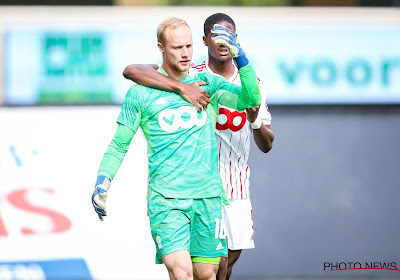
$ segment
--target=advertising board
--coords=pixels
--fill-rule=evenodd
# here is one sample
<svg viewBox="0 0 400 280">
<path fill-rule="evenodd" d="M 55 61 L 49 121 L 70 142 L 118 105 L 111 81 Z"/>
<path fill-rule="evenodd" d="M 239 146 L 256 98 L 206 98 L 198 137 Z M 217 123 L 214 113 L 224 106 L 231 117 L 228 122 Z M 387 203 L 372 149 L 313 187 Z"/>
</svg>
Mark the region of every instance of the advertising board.
<svg viewBox="0 0 400 280">
<path fill-rule="evenodd" d="M 6 108 L 0 109 L 0 175 L 1 179 L 0 198 L 0 279 L 164 279 L 168 279 L 168 275 L 163 265 L 155 265 L 155 246 L 150 233 L 146 206 L 147 184 L 147 159 L 146 150 L 147 144 L 141 131 L 136 134 L 124 162 L 112 183 L 107 204 L 109 216 L 101 223 L 90 202 L 101 159 L 115 131 L 119 106 L 98 107 L 92 108 L 71 107 L 21 108 Z"/>
<path fill-rule="evenodd" d="M 239 39 L 259 77 L 263 82 L 267 91 L 267 102 L 272 105 L 321 104 L 400 104 L 400 27 L 394 24 L 331 24 L 318 25 L 312 24 L 280 24 L 262 23 L 257 25 L 250 24 L 238 26 Z M 156 44 L 156 24 L 146 23 L 139 27 L 126 29 L 101 28 L 97 29 L 60 28 L 56 29 L 19 27 L 10 28 L 6 34 L 5 57 L 5 103 L 9 105 L 65 104 L 121 104 L 124 96 L 132 82 L 123 78 L 122 72 L 126 65 L 133 63 L 161 63 L 161 56 Z M 207 50 L 202 41 L 202 25 L 198 23 L 192 25 L 194 44 L 193 62 L 200 63 L 207 59 Z"/>
</svg>

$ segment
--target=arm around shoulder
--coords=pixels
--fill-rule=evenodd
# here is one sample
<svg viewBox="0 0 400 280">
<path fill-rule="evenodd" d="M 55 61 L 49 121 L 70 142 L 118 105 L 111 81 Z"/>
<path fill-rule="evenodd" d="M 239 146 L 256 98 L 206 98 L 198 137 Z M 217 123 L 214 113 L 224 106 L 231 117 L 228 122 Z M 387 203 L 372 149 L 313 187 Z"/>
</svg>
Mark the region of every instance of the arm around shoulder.
<svg viewBox="0 0 400 280">
<path fill-rule="evenodd" d="M 157 71 L 159 65 L 153 64 L 146 65 L 140 64 L 131 64 L 126 67 L 123 72 L 123 76 L 127 79 L 129 79 L 138 84 L 149 87 L 180 93 L 180 91 L 185 84 L 161 73 Z"/>
<path fill-rule="evenodd" d="M 158 69 L 158 65 L 154 64 L 150 65 L 132 64 L 126 67 L 123 72 L 124 77 L 131 80 L 136 83 L 145 86 L 160 89 L 167 91 L 174 92 L 181 95 L 185 100 L 191 103 L 195 106 L 200 110 L 206 107 L 210 101 L 209 98 L 211 96 L 198 86 L 206 84 L 201 81 L 188 84 L 174 79 L 159 72 L 155 70 Z"/>
<path fill-rule="evenodd" d="M 131 80 L 136 83 L 147 86 L 151 86 L 151 80 L 157 73 L 157 69 L 159 68 L 157 64 L 131 64 L 127 66 L 126 66 L 123 72 L 123 76 L 127 79 Z"/>
</svg>

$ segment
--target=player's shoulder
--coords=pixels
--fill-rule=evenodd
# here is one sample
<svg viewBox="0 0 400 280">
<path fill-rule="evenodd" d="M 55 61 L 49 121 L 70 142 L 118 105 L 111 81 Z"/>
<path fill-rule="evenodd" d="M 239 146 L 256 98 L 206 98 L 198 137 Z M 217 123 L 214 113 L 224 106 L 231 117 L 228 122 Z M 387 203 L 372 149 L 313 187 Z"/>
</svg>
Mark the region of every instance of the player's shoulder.
<svg viewBox="0 0 400 280">
<path fill-rule="evenodd" d="M 135 84 L 131 86 L 130 87 L 128 91 L 128 94 L 133 95 L 140 93 L 144 91 L 146 91 L 146 87 L 142 85 L 138 84 Z"/>
<path fill-rule="evenodd" d="M 126 95 L 126 97 L 128 97 L 134 99 L 146 99 L 153 91 L 157 91 L 159 89 L 155 89 L 141 85 L 137 84 L 133 84 L 129 89 Z"/>
<path fill-rule="evenodd" d="M 212 84 L 216 85 L 228 83 L 230 82 L 225 79 L 225 78 L 219 75 L 212 74 L 208 72 L 204 71 L 206 72 L 201 72 L 197 73 L 197 79 L 207 82 L 208 84 Z"/>
<path fill-rule="evenodd" d="M 205 62 L 204 62 L 200 64 L 194 64 L 193 62 L 189 70 L 189 74 L 188 76 L 194 79 L 205 80 L 212 80 L 217 76 L 210 73 L 206 70 Z"/>
</svg>

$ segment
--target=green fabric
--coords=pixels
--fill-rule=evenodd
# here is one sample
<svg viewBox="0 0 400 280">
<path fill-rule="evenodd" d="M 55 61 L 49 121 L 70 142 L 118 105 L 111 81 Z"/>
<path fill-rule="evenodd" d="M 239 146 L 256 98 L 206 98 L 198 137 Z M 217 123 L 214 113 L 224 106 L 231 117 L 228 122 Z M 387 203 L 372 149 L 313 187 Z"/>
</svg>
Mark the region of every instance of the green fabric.
<svg viewBox="0 0 400 280">
<path fill-rule="evenodd" d="M 210 264 L 214 264 L 219 265 L 220 261 L 220 257 L 210 258 L 203 257 L 199 257 L 195 256 L 196 257 L 192 257 L 192 262 L 203 263 Z"/>
<path fill-rule="evenodd" d="M 238 110 L 259 105 L 261 99 L 256 76 L 251 66 L 247 65 L 241 68 L 242 87 L 230 83 L 222 77 L 205 73 L 199 73 L 194 77 L 187 76 L 181 80 L 186 83 L 202 80 L 208 83 L 203 88 L 211 95 L 211 102 L 208 106 L 206 111 L 198 112 L 194 106 L 175 93 L 136 85 L 131 87 L 126 96 L 119 116 L 117 121 L 119 125 L 115 136 L 105 154 L 100 166 L 99 175 L 103 175 L 112 180 L 121 164 L 132 138 L 140 125 L 148 142 L 149 176 L 149 187 L 169 198 L 198 198 L 217 197 L 221 196 L 223 205 L 227 204 L 227 198 L 218 171 L 218 151 L 214 132 L 218 114 L 218 103 Z M 161 67 L 159 71 L 165 74 Z"/>
<path fill-rule="evenodd" d="M 98 172 L 98 176 L 102 175 L 106 177 L 112 181 L 124 159 L 125 155 L 129 148 L 132 139 L 135 134 L 133 130 L 123 125 L 118 125 L 118 126 L 113 138 L 106 151 L 101 162 L 100 167 Z"/>
<path fill-rule="evenodd" d="M 171 253 L 184 250 L 189 251 L 191 256 L 196 256 L 208 258 L 213 258 L 223 256 L 227 256 L 227 245 L 223 229 L 221 225 L 222 214 L 221 199 L 218 197 L 199 199 L 170 199 L 164 197 L 156 191 L 150 191 L 148 209 L 151 233 L 157 250 L 156 257 L 156 263 L 162 263 L 162 257 Z"/>
</svg>

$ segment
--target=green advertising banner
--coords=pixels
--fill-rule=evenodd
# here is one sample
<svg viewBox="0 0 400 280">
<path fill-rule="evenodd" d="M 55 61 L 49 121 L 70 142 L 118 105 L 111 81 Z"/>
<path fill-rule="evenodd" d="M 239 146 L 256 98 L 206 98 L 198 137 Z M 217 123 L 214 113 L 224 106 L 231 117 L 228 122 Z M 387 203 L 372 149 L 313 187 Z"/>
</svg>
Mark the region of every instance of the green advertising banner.
<svg viewBox="0 0 400 280">
<path fill-rule="evenodd" d="M 108 104 L 112 102 L 112 93 L 110 84 L 107 80 L 107 73 L 109 70 L 107 63 L 107 57 L 104 34 L 100 33 L 94 33 L 60 32 L 58 33 L 45 33 L 42 41 L 43 45 L 42 52 L 42 66 L 44 67 L 39 88 L 39 98 L 38 103 L 43 104 L 82 104 L 93 103 Z"/>
<path fill-rule="evenodd" d="M 122 74 L 124 67 L 131 63 L 161 63 L 161 57 L 156 46 L 155 31 L 151 32 L 144 27 L 133 28 L 126 30 L 103 29 L 63 28 L 51 29 L 47 28 L 22 26 L 10 28 L 6 33 L 4 49 L 5 53 L 4 62 L 5 84 L 5 104 L 14 106 L 23 105 L 78 105 L 121 104 L 126 93 L 132 83 L 124 78 Z"/>
<path fill-rule="evenodd" d="M 266 91 L 268 104 L 294 105 L 300 104 L 400 104 L 400 26 L 393 24 L 372 24 L 368 25 L 352 24 L 345 25 L 285 24 L 277 25 L 261 23 L 257 25 L 243 24 L 237 30 L 242 45 Z M 66 104 L 121 104 L 128 89 L 133 83 L 121 76 L 125 66 L 134 63 L 153 64 L 162 62 L 161 54 L 157 48 L 156 33 L 157 24 L 146 24 L 127 29 L 110 27 L 102 30 L 66 29 L 47 30 L 42 28 L 14 27 L 7 32 L 5 43 L 5 101 L 7 105 Z M 192 26 L 194 47 L 193 62 L 200 63 L 207 59 L 207 50 L 202 41 L 202 26 L 200 22 Z"/>
</svg>

